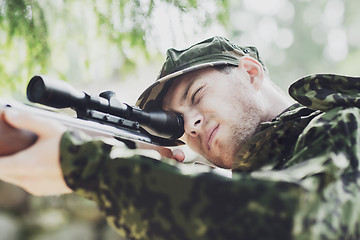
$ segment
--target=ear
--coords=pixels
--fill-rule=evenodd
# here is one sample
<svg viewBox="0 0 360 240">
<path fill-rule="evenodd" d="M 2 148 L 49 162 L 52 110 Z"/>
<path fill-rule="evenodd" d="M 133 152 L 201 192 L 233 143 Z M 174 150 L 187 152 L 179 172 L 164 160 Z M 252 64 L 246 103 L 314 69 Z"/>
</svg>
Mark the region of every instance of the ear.
<svg viewBox="0 0 360 240">
<path fill-rule="evenodd" d="M 264 78 L 264 71 L 261 64 L 255 59 L 251 57 L 247 56 L 246 56 L 239 58 L 239 67 L 242 67 L 248 75 L 249 77 L 250 82 L 254 87 L 257 91 L 260 88 L 263 82 Z"/>
</svg>

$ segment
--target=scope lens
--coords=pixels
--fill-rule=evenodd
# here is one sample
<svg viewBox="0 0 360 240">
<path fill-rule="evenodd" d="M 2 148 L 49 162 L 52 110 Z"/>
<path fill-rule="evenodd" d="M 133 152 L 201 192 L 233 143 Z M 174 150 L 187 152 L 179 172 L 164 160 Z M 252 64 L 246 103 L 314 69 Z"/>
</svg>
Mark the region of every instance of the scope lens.
<svg viewBox="0 0 360 240">
<path fill-rule="evenodd" d="M 44 96 L 45 90 L 45 86 L 43 80 L 39 77 L 36 76 L 32 78 L 28 86 L 27 91 L 27 96 L 30 101 L 35 102 L 39 102 Z"/>
</svg>

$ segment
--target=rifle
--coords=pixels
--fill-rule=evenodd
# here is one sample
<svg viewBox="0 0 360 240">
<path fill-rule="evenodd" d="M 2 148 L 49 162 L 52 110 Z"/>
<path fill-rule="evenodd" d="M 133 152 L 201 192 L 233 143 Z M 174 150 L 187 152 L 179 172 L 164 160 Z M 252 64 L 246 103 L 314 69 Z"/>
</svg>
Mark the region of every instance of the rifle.
<svg viewBox="0 0 360 240">
<path fill-rule="evenodd" d="M 181 115 L 173 112 L 161 111 L 144 111 L 140 109 L 121 102 L 117 99 L 115 93 L 111 91 L 105 91 L 96 96 L 91 95 L 85 92 L 78 91 L 69 84 L 63 81 L 55 80 L 41 76 L 33 76 L 29 82 L 27 88 L 27 98 L 34 103 L 39 103 L 56 109 L 70 108 L 76 112 L 77 118 L 17 102 L 13 102 L 5 101 L 0 99 L 0 107 L 4 108 L 11 107 L 19 111 L 23 111 L 48 118 L 54 119 L 71 128 L 81 130 L 93 136 L 102 136 L 111 137 L 123 142 L 130 148 L 136 148 L 136 142 L 152 144 L 162 146 L 177 146 L 183 144 L 178 138 L 184 133 L 183 119 Z M 36 141 L 37 137 L 34 133 L 24 130 L 15 129 L 4 121 L 0 115 L 0 156 L 12 154 L 30 146 Z"/>
</svg>

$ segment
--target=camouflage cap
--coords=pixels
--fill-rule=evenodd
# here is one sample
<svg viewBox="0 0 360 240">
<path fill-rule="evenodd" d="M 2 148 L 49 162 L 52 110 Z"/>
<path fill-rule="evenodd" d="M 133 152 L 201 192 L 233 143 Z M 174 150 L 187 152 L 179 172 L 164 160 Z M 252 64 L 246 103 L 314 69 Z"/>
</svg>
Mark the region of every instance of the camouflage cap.
<svg viewBox="0 0 360 240">
<path fill-rule="evenodd" d="M 162 105 L 162 100 L 168 90 L 176 77 L 194 71 L 208 67 L 222 65 L 229 65 L 238 66 L 239 58 L 248 55 L 256 59 L 264 66 L 255 47 L 245 46 L 247 47 L 241 47 L 230 42 L 225 38 L 216 36 L 203 41 L 183 50 L 177 50 L 172 48 L 167 50 L 167 57 L 165 62 L 155 83 L 148 87 L 141 95 L 136 102 L 136 106 L 138 106 L 142 109 L 147 111 L 160 109 Z"/>
</svg>

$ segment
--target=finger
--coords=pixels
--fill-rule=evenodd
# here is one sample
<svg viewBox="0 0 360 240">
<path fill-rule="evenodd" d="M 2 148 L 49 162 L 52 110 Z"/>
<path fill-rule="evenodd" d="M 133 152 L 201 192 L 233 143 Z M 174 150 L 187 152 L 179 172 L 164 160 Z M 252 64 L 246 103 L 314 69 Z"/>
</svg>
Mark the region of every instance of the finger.
<svg viewBox="0 0 360 240">
<path fill-rule="evenodd" d="M 173 159 L 178 160 L 176 161 L 183 162 L 185 159 L 185 153 L 180 149 L 175 149 L 172 151 L 173 157 Z"/>
<path fill-rule="evenodd" d="M 136 142 L 136 147 L 139 149 L 149 149 L 156 150 L 162 156 L 168 158 L 174 158 L 172 151 L 169 149 L 164 147 L 151 144 L 143 142 Z"/>
<path fill-rule="evenodd" d="M 168 158 L 173 158 L 173 154 L 171 150 L 167 148 L 161 147 L 156 147 L 155 150 L 159 152 L 161 155 L 162 156 Z"/>
<path fill-rule="evenodd" d="M 21 129 L 28 130 L 32 132 L 36 133 L 40 135 L 48 135 L 57 130 L 60 131 L 65 131 L 65 127 L 58 123 L 45 118 L 32 115 L 28 113 L 23 113 L 18 111 L 14 109 L 9 108 L 4 111 L 4 119 L 11 125 L 16 128 Z"/>
</svg>

